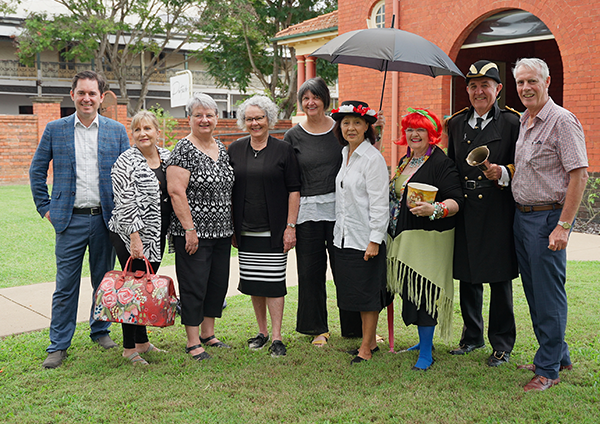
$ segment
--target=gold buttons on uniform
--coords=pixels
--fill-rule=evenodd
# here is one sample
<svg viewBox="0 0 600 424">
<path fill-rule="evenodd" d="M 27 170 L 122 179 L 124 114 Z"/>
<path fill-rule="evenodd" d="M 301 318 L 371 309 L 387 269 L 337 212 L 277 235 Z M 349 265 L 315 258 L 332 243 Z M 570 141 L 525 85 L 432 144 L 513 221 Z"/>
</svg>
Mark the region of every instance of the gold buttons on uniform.
<svg viewBox="0 0 600 424">
<path fill-rule="evenodd" d="M 468 180 L 468 177 L 466 176 L 464 177 L 465 181 Z"/>
<path fill-rule="evenodd" d="M 469 196 L 466 194 L 464 194 L 464 197 L 467 198 Z"/>
<path fill-rule="evenodd" d="M 467 140 L 467 144 L 471 144 L 471 140 Z"/>
<path fill-rule="evenodd" d="M 482 193 L 481 195 L 480 193 L 478 196 L 479 199 L 482 199 L 483 197 Z"/>
<path fill-rule="evenodd" d="M 478 180 L 482 180 L 482 176 L 478 176 Z"/>
</svg>

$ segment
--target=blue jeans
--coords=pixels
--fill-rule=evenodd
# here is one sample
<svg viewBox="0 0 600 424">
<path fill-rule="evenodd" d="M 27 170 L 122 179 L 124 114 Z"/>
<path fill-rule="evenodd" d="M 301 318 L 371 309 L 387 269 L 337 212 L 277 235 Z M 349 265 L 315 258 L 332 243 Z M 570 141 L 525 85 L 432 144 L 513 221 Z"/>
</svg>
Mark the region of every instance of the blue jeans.
<svg viewBox="0 0 600 424">
<path fill-rule="evenodd" d="M 95 291 L 100 284 L 105 273 L 113 269 L 115 256 L 107 228 L 101 215 L 86 215 L 74 214 L 68 227 L 62 232 L 56 234 L 56 241 L 55 252 L 57 269 L 56 280 L 56 286 L 52 301 L 52 315 L 50 329 L 50 346 L 45 350 L 49 353 L 69 348 L 75 330 L 83 260 L 86 250 L 89 245 L 89 262 L 92 285 Z M 110 322 L 97 321 L 93 319 L 94 304 L 92 303 L 89 322 L 91 330 L 90 336 L 93 341 L 109 333 Z"/>
<path fill-rule="evenodd" d="M 560 365 L 568 366 L 571 362 L 568 345 L 564 340 L 567 321 L 567 297 L 565 288 L 566 278 L 566 250 L 554 251 L 548 249 L 550 233 L 555 229 L 562 210 L 555 210 L 524 213 L 518 210 L 515 213 L 514 227 L 515 247 L 524 290 L 528 303 L 534 331 L 539 344 L 539 348 L 535 356 L 536 374 L 552 379 L 557 379 Z"/>
</svg>

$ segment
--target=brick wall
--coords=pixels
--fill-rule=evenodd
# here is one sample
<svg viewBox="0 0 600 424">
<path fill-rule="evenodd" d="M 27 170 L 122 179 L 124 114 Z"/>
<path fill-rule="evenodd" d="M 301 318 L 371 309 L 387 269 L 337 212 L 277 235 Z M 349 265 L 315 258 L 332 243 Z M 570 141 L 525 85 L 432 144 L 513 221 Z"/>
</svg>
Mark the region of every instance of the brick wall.
<svg viewBox="0 0 600 424">
<path fill-rule="evenodd" d="M 0 184 L 19 184 L 28 182 L 28 171 L 30 163 L 38 143 L 38 119 L 34 116 L 18 116 L 0 115 Z"/>
<path fill-rule="evenodd" d="M 34 111 L 37 115 L 0 115 L 0 185 L 15 184 L 25 184 L 29 182 L 28 171 L 34 153 L 47 123 L 60 117 L 60 103 L 52 102 L 48 103 L 34 103 Z M 220 119 L 214 135 L 234 133 L 231 135 L 220 137 L 222 142 L 227 145 L 233 141 L 245 135 L 237 126 L 237 121 L 233 119 Z M 188 119 L 179 119 L 175 132 L 178 140 L 190 133 Z M 125 118 L 127 112 L 119 109 L 118 116 L 129 132 L 131 118 Z M 291 120 L 280 120 L 274 129 L 284 131 L 291 128 Z M 282 138 L 284 133 L 273 133 L 275 137 Z M 50 175 L 49 183 L 51 180 L 51 170 Z"/>
<path fill-rule="evenodd" d="M 456 0 L 402 0 L 399 5 L 400 13 L 396 18 L 399 28 L 422 36 L 440 47 L 466 72 L 464 63 L 472 63 L 469 50 L 459 50 L 464 41 L 474 28 L 485 18 L 507 9 L 521 9 L 532 13 L 545 23 L 554 36 L 555 40 L 533 43 L 514 44 L 504 48 L 476 48 L 481 58 L 494 59 L 494 55 L 501 54 L 509 69 L 519 57 L 543 57 L 549 64 L 551 75 L 551 93 L 557 102 L 574 113 L 582 124 L 585 132 L 591 173 L 600 171 L 600 80 L 597 76 L 597 71 L 600 67 L 600 39 L 597 35 L 596 23 L 600 17 L 600 11 L 597 0 L 557 0 L 550 2 L 543 0 L 475 0 L 467 4 Z M 399 112 L 402 116 L 409 106 L 427 107 L 440 116 L 451 114 L 451 77 L 440 77 L 433 79 L 428 77 L 401 73 L 399 77 Z M 383 74 L 377 71 L 342 64 L 339 68 L 340 100 L 363 100 L 376 108 L 379 104 Z M 366 20 L 376 0 L 338 0 L 339 30 L 340 34 L 353 30 L 366 28 Z M 514 95 L 514 83 L 506 86 L 507 104 L 522 110 L 521 102 Z M 390 127 L 392 120 L 388 118 L 388 126 L 384 138 L 384 155 L 389 164 L 391 153 Z M 387 81 L 383 110 L 391 111 L 391 79 Z M 386 0 L 386 27 L 391 25 L 393 5 L 392 0 Z M 457 83 L 456 89 L 463 90 L 464 85 Z"/>
</svg>

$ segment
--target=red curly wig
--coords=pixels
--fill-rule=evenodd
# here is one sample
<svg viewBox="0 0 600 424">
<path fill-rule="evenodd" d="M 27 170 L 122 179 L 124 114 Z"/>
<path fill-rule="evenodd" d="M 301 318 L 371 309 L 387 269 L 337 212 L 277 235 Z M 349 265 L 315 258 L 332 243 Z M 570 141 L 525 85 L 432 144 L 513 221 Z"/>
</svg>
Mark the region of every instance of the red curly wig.
<svg viewBox="0 0 600 424">
<path fill-rule="evenodd" d="M 409 108 L 409 113 L 404 116 L 401 122 L 401 138 L 393 143 L 400 145 L 407 145 L 406 132 L 406 128 L 423 128 L 428 131 L 429 143 L 431 145 L 437 144 L 441 141 L 442 127 L 441 123 L 438 117 L 427 109 L 417 109 Z M 429 119 L 425 114 L 432 118 L 436 125 Z"/>
</svg>

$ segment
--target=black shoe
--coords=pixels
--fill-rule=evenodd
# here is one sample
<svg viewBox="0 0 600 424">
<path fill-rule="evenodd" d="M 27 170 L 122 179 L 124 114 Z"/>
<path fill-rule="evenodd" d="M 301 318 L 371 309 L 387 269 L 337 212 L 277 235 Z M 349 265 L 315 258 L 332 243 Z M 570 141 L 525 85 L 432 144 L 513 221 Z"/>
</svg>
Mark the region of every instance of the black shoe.
<svg viewBox="0 0 600 424">
<path fill-rule="evenodd" d="M 351 360 L 350 364 L 352 365 L 364 362 L 367 362 L 368 360 L 361 357 L 357 355 L 356 357 Z"/>
<path fill-rule="evenodd" d="M 271 357 L 275 357 L 274 358 L 286 356 L 287 351 L 285 345 L 282 341 L 278 340 L 274 340 L 269 349 L 270 354 L 271 352 Z"/>
<path fill-rule="evenodd" d="M 351 355 L 356 356 L 357 356 L 359 352 L 359 349 L 355 349 L 351 350 L 345 352 Z M 379 351 L 381 349 L 377 346 L 373 349 L 371 349 L 371 353 L 373 354 Z"/>
<path fill-rule="evenodd" d="M 492 355 L 488 358 L 487 365 L 491 367 L 496 367 L 503 364 L 508 363 L 510 358 L 510 352 L 500 351 L 494 351 Z"/>
<path fill-rule="evenodd" d="M 482 343 L 478 345 L 476 345 L 464 344 L 455 349 L 450 351 L 449 353 L 453 355 L 462 355 L 467 354 L 477 349 L 483 348 L 486 344 Z"/>
<path fill-rule="evenodd" d="M 266 336 L 261 333 L 258 333 L 256 337 L 248 339 L 248 345 L 249 349 L 254 350 L 262 349 L 265 346 L 269 339 L 269 337 L 267 334 Z"/>
<path fill-rule="evenodd" d="M 199 362 L 204 360 L 208 360 L 212 358 L 211 357 L 206 351 L 204 351 L 200 353 L 192 356 L 192 358 Z M 200 344 L 192 346 L 188 347 L 185 348 L 185 353 L 188 354 L 192 351 L 203 346 Z"/>
<path fill-rule="evenodd" d="M 211 344 L 207 343 L 210 341 L 216 338 L 215 335 L 213 335 L 207 338 L 200 338 L 201 343 L 206 347 L 230 348 L 232 347 L 228 345 L 221 341 L 215 342 Z"/>
</svg>

